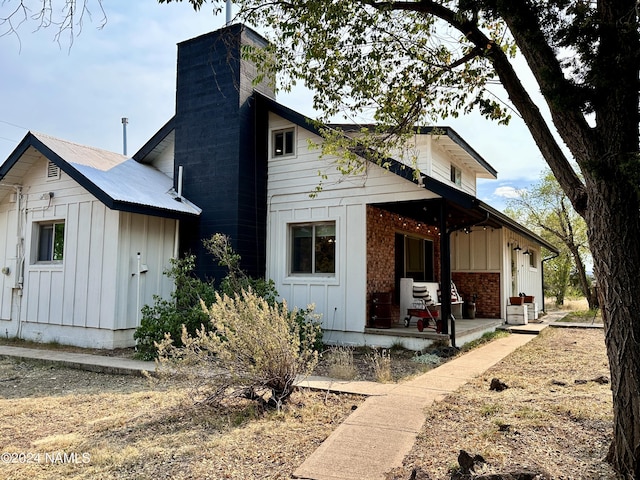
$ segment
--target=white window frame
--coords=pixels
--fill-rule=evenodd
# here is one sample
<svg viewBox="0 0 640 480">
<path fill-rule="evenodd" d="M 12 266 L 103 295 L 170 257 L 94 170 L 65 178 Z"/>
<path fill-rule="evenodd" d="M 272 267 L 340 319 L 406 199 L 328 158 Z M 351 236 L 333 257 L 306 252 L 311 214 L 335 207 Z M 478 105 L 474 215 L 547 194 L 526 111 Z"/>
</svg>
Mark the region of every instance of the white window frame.
<svg viewBox="0 0 640 480">
<path fill-rule="evenodd" d="M 270 136 L 270 150 L 272 158 L 280 158 L 295 157 L 297 154 L 296 150 L 297 136 L 297 130 L 294 125 L 292 127 L 273 129 Z M 276 148 L 277 143 L 276 138 L 279 135 L 283 135 L 283 149 L 282 153 L 277 153 Z M 287 133 L 291 133 L 291 151 L 287 151 Z"/>
<path fill-rule="evenodd" d="M 332 279 L 336 278 L 338 266 L 338 250 L 337 245 L 338 231 L 337 222 L 334 220 L 329 220 L 325 221 L 320 221 L 293 223 L 287 224 L 288 246 L 286 254 L 288 259 L 287 265 L 287 276 L 295 278 L 303 277 L 324 278 Z M 316 229 L 320 226 L 333 226 L 334 230 L 333 245 L 334 243 L 333 258 L 333 272 L 316 272 Z M 311 271 L 302 271 L 294 272 L 294 262 L 295 244 L 294 229 L 301 227 L 312 227 L 313 232 L 312 234 L 311 257 Z"/>
<path fill-rule="evenodd" d="M 31 263 L 37 265 L 60 265 L 63 263 L 65 254 L 66 232 L 66 223 L 64 219 L 58 219 L 54 220 L 33 222 L 32 235 L 32 246 Z M 40 255 L 41 251 L 42 233 L 45 228 L 52 228 L 51 242 L 50 249 L 50 254 L 47 259 L 41 259 Z M 57 225 L 63 225 L 62 250 L 62 254 L 60 258 L 55 258 L 56 228 Z"/>
</svg>

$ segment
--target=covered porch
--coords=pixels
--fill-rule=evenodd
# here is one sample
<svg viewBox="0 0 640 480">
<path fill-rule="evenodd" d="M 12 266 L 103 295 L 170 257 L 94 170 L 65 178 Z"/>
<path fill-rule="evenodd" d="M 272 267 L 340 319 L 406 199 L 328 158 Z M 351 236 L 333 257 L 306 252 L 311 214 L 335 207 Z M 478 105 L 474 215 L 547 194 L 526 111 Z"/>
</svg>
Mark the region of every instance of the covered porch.
<svg viewBox="0 0 640 480">
<path fill-rule="evenodd" d="M 421 345 L 428 341 L 450 340 L 453 345 L 459 346 L 478 337 L 504 323 L 501 313 L 502 223 L 480 207 L 477 200 L 461 192 L 455 192 L 456 201 L 443 198 L 431 198 L 417 201 L 380 203 L 367 205 L 367 296 L 369 307 L 365 335 L 393 337 L 398 343 Z M 464 303 L 475 297 L 476 315 L 469 315 L 473 319 L 464 319 L 457 305 L 453 304 L 449 295 L 439 295 L 433 299 L 438 305 L 441 317 L 451 319 L 454 311 L 455 321 L 442 323 L 440 333 L 430 328 L 420 332 L 414 324 L 406 329 L 403 319 L 407 314 L 405 302 L 401 302 L 401 296 L 406 297 L 406 292 L 401 294 L 401 288 L 406 289 L 406 278 L 419 282 L 430 282 L 437 285 L 449 285 L 452 280 Z M 492 245 L 494 252 L 491 259 L 485 259 L 483 268 L 452 271 L 451 234 L 469 235 L 472 231 L 486 245 Z M 385 324 L 377 321 L 383 309 L 391 320 Z M 385 298 L 386 307 L 380 306 L 380 298 Z M 381 338 L 371 338 L 371 342 L 380 342 Z M 453 252 L 458 255 L 466 253 Z"/>
<path fill-rule="evenodd" d="M 520 238 L 555 252 L 555 247 L 500 212 L 467 194 L 447 188 L 443 197 L 401 202 L 388 202 L 367 205 L 367 322 L 364 332 L 368 343 L 381 344 L 397 342 L 422 348 L 426 342 L 448 339 L 453 346 L 461 346 L 504 324 L 507 317 L 508 298 L 517 286 L 514 280 L 519 271 L 516 262 L 522 262 L 514 238 Z M 437 298 L 432 298 L 438 305 L 440 318 L 450 320 L 442 323 L 439 333 L 430 328 L 420 332 L 413 324 L 407 328 L 403 320 L 407 315 L 407 305 L 399 300 L 408 294 L 400 288 L 407 278 L 417 282 L 439 285 L 442 292 L 447 292 L 450 284 L 457 294 L 437 294 Z M 525 268 L 541 292 L 544 260 L 540 259 Z M 460 314 L 461 306 L 466 307 L 470 299 L 474 301 L 474 314 Z M 376 321 L 385 314 L 389 317 L 387 323 Z M 543 296 L 538 303 L 544 304 Z"/>
<path fill-rule="evenodd" d="M 386 348 L 396 345 L 401 345 L 405 348 L 417 351 L 424 349 L 434 342 L 451 342 L 451 334 L 437 333 L 435 329 L 425 327 L 422 332 L 417 329 L 414 321 L 409 327 L 405 327 L 401 324 L 395 324 L 390 328 L 367 327 L 364 332 L 366 344 L 379 347 Z M 455 326 L 448 322 L 448 332 L 455 330 L 455 338 L 456 346 L 460 346 L 479 338 L 486 333 L 494 331 L 505 323 L 502 319 L 495 319 L 477 318 L 475 319 L 455 319 Z"/>
</svg>

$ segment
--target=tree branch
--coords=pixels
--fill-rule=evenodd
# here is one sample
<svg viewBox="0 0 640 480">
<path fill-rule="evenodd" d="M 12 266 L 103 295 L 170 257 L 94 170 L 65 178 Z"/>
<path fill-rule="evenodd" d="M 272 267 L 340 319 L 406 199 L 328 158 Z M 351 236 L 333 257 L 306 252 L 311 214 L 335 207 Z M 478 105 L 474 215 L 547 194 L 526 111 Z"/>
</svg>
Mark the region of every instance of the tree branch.
<svg viewBox="0 0 640 480">
<path fill-rule="evenodd" d="M 567 194 L 574 208 L 580 215 L 584 215 L 587 203 L 587 195 L 584 185 L 572 167 L 549 128 L 540 111 L 527 92 L 506 55 L 472 20 L 465 20 L 456 12 L 432 0 L 388 2 L 379 2 L 372 0 L 362 0 L 375 8 L 384 8 L 401 11 L 411 11 L 435 16 L 459 31 L 477 47 L 483 49 L 485 55 L 492 63 L 496 73 L 514 105 L 527 125 L 534 140 L 552 171 Z M 579 139 L 575 143 L 591 141 L 587 131 L 583 127 L 578 129 Z M 565 135 L 561 134 L 565 138 L 569 125 L 561 127 Z M 555 108 L 555 118 L 562 118 Z M 557 59 L 553 55 L 552 62 L 557 65 Z M 585 124 L 583 116 L 579 125 Z"/>
</svg>

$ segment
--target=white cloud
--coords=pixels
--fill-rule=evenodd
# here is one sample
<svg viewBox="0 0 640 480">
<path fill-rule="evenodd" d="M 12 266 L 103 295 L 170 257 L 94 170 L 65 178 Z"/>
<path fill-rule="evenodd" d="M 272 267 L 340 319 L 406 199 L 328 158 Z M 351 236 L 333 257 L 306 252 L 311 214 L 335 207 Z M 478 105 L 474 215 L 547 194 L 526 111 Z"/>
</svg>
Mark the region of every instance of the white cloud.
<svg viewBox="0 0 640 480">
<path fill-rule="evenodd" d="M 518 198 L 523 190 L 510 186 L 500 186 L 494 190 L 493 194 L 499 197 L 510 199 Z"/>
</svg>

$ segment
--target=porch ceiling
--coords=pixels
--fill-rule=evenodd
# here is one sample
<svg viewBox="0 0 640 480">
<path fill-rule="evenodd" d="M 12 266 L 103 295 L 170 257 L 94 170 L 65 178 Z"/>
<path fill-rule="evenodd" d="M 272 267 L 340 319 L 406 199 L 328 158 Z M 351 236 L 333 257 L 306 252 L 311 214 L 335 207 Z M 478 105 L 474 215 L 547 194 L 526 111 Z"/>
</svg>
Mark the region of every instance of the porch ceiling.
<svg viewBox="0 0 640 480">
<path fill-rule="evenodd" d="M 485 211 L 479 207 L 468 209 L 448 200 L 436 199 L 421 200 L 401 202 L 392 202 L 373 204 L 375 207 L 428 224 L 437 226 L 441 226 L 441 217 L 444 209 L 446 216 L 446 225 L 448 231 L 454 231 L 473 226 L 485 226 L 491 228 L 501 228 L 503 225 L 497 221 Z M 443 202 L 447 202 L 445 208 L 443 209 Z"/>
</svg>

